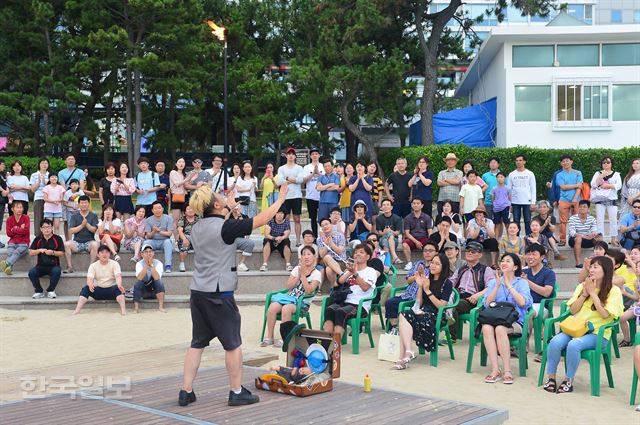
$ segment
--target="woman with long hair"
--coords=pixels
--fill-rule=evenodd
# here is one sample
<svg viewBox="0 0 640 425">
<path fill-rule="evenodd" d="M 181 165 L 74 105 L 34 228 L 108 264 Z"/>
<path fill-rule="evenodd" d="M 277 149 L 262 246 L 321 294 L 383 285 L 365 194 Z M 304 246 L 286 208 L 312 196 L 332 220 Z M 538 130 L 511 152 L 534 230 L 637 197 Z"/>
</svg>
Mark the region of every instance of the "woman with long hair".
<svg viewBox="0 0 640 425">
<path fill-rule="evenodd" d="M 486 383 L 495 383 L 502 379 L 504 384 L 513 384 L 513 376 L 510 365 L 510 359 L 511 355 L 509 339 L 509 335 L 516 334 L 521 334 L 527 309 L 532 306 L 533 301 L 527 280 L 522 278 L 522 267 L 520 257 L 512 252 L 502 255 L 497 274 L 495 278 L 489 281 L 484 300 L 484 307 L 489 308 L 492 302 L 505 302 L 513 304 L 518 314 L 518 319 L 509 327 L 500 325 L 482 324 L 482 330 L 483 340 L 492 369 L 490 374 L 484 378 Z M 498 356 L 502 359 L 503 368 L 501 372 Z"/>
<path fill-rule="evenodd" d="M 120 261 L 120 257 L 118 253 L 123 236 L 122 229 L 123 225 L 121 220 L 115 217 L 114 206 L 106 204 L 103 208 L 101 218 L 98 224 L 98 232 L 100 243 L 106 245 L 109 249 L 115 261 Z"/>
<path fill-rule="evenodd" d="M 601 169 L 595 173 L 591 180 L 590 186 L 591 202 L 595 204 L 597 227 L 599 233 L 605 238 L 604 219 L 606 211 L 609 219 L 609 231 L 610 243 L 619 247 L 618 236 L 618 223 L 617 219 L 618 207 L 618 192 L 622 186 L 622 181 L 619 173 L 614 170 L 614 164 L 612 156 L 605 156 L 600 160 Z"/>
<path fill-rule="evenodd" d="M 254 175 L 253 167 L 251 161 L 247 160 L 242 163 L 242 169 L 240 174 L 235 183 L 236 198 L 241 199 L 242 211 L 243 214 L 250 218 L 254 217 L 257 213 L 256 198 L 257 179 Z"/>
<path fill-rule="evenodd" d="M 577 286 L 572 296 L 567 303 L 571 314 L 577 318 L 591 323 L 594 328 L 593 332 L 574 338 L 562 332 L 555 335 L 549 343 L 547 350 L 547 369 L 548 377 L 543 387 L 546 392 L 561 393 L 573 392 L 573 381 L 580 362 L 582 350 L 595 349 L 600 327 L 610 323 L 622 315 L 623 309 L 622 295 L 620 289 L 612 283 L 614 272 L 613 262 L 609 257 L 599 256 L 592 259 L 589 268 L 589 274 L 583 283 Z M 556 374 L 563 350 L 566 350 L 566 377 L 559 386 L 557 385 Z M 611 336 L 611 329 L 607 329 L 604 333 L 603 349 L 608 344 Z"/>
<path fill-rule="evenodd" d="M 179 157 L 176 161 L 173 169 L 169 175 L 171 199 L 171 213 L 174 225 L 174 239 L 178 241 L 177 223 L 188 202 L 187 197 L 187 191 L 184 186 L 186 179 L 186 174 L 185 170 L 186 166 L 186 162 L 183 157 Z"/>
<path fill-rule="evenodd" d="M 416 355 L 411 349 L 412 338 L 419 347 L 423 347 L 427 352 L 434 352 L 438 337 L 435 327 L 439 308 L 447 305 L 452 292 L 453 286 L 450 276 L 450 261 L 444 253 L 440 253 L 432 259 L 429 268 L 429 274 L 425 275 L 425 269 L 421 265 L 416 274 L 416 281 L 419 288 L 414 305 L 419 307 L 401 313 L 399 317 L 399 333 L 401 358 L 393 365 L 396 370 L 405 370 Z"/>
<path fill-rule="evenodd" d="M 265 173 L 260 182 L 260 190 L 262 191 L 261 210 L 265 210 L 274 202 L 277 197 L 277 174 L 275 174 L 275 168 L 273 163 L 270 162 L 266 164 Z"/>
<path fill-rule="evenodd" d="M 228 185 L 228 189 L 229 191 L 234 189 L 236 184 L 237 179 L 239 179 L 242 171 L 240 164 L 236 163 L 233 163 L 231 169 L 231 175 L 229 178 Z"/>
<path fill-rule="evenodd" d="M 98 189 L 95 184 L 90 174 L 90 169 L 86 166 L 81 166 L 80 168 L 84 174 L 85 178 L 85 186 L 83 190 L 86 195 L 90 197 L 94 196 L 97 192 L 98 194 Z"/>
<path fill-rule="evenodd" d="M 640 198 L 640 158 L 634 158 L 628 172 L 624 178 L 622 188 L 622 207 L 621 216 L 632 212 L 632 205 L 634 200 Z"/>
<path fill-rule="evenodd" d="M 355 205 L 358 201 L 362 201 L 366 204 L 366 209 L 365 213 L 368 221 L 372 223 L 372 204 L 371 191 L 373 188 L 373 178 L 367 174 L 366 164 L 359 160 L 356 164 L 356 175 L 349 178 L 348 183 L 349 190 L 351 191 L 351 204 L 352 212 Z"/>
<path fill-rule="evenodd" d="M 128 219 L 130 215 L 134 213 L 134 208 L 132 200 L 132 195 L 136 189 L 134 179 L 129 177 L 129 169 L 127 164 L 124 162 L 119 165 L 119 174 L 114 180 L 111 185 L 111 191 L 114 195 L 114 207 L 117 217 L 124 221 Z"/>
<path fill-rule="evenodd" d="M 116 172 L 116 165 L 112 162 L 108 162 L 104 168 L 105 172 L 105 176 L 101 178 L 98 184 L 98 192 L 99 198 L 103 207 L 108 204 L 113 206 L 114 202 L 114 196 L 111 190 L 111 185 L 116 178 L 115 176 Z"/>
<path fill-rule="evenodd" d="M 141 259 L 140 254 L 141 246 L 145 238 L 144 230 L 145 228 L 145 215 L 146 211 L 145 206 L 140 205 L 135 208 L 135 214 L 124 221 L 124 247 L 128 250 L 133 251 L 134 255 L 131 259 L 132 262 L 137 262 Z"/>
</svg>

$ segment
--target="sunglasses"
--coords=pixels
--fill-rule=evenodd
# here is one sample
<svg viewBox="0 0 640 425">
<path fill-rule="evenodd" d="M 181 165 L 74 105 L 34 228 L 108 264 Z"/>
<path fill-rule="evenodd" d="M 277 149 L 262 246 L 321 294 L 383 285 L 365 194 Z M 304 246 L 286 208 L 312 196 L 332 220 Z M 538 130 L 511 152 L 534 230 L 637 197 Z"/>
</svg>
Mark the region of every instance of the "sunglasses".
<svg viewBox="0 0 640 425">
<path fill-rule="evenodd" d="M 481 253 L 482 251 L 474 249 L 467 249 L 467 252 L 474 253 Z"/>
</svg>

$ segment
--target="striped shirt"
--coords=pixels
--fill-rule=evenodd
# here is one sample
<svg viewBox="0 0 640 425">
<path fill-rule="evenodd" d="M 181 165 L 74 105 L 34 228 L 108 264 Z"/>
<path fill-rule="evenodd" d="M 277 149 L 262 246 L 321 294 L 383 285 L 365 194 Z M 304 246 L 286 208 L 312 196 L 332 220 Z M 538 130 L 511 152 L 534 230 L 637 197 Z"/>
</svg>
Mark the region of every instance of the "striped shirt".
<svg viewBox="0 0 640 425">
<path fill-rule="evenodd" d="M 576 214 L 570 217 L 568 221 L 568 233 L 570 237 L 574 237 L 577 235 L 583 235 L 596 234 L 598 233 L 596 223 L 596 219 L 588 214 L 584 222 L 581 220 L 580 216 Z"/>
<path fill-rule="evenodd" d="M 339 254 L 328 247 L 324 242 L 323 238 L 324 234 L 322 232 L 318 237 L 316 241 L 319 250 L 323 248 L 327 248 L 330 256 L 335 259 L 345 261 L 347 257 L 346 254 L 346 249 L 343 249 L 342 253 Z M 344 235 L 336 231 L 332 231 L 332 240 L 334 245 L 342 247 L 346 247 L 346 240 Z"/>
<path fill-rule="evenodd" d="M 380 177 L 374 176 L 373 179 L 374 184 L 371 193 L 371 197 L 374 204 L 376 204 L 380 198 L 380 195 L 384 189 L 384 186 L 382 181 Z"/>
</svg>

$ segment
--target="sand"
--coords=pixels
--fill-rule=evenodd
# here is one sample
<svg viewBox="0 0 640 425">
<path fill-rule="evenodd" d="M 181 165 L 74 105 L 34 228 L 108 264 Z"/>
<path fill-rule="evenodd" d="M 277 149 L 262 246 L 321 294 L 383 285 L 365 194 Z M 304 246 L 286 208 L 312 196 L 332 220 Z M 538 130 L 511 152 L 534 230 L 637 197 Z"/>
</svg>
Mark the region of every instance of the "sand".
<svg viewBox="0 0 640 425">
<path fill-rule="evenodd" d="M 575 393 L 556 395 L 549 394 L 536 386 L 540 365 L 530 360 L 527 378 L 516 377 L 513 385 L 485 384 L 482 379 L 490 370 L 479 365 L 479 349 L 477 351 L 472 374 L 465 373 L 467 346 L 463 341 L 455 345 L 456 360 L 450 360 L 444 350 L 440 352 L 438 368 L 429 367 L 425 356 L 418 357 L 406 371 L 391 370 L 391 363 L 377 361 L 377 349 L 371 349 L 365 338 L 359 355 L 352 355 L 350 342 L 344 349 L 342 360 L 342 375 L 340 380 L 361 385 L 365 372 L 372 376 L 373 390 L 383 388 L 507 409 L 509 413 L 509 424 L 640 424 L 640 414 L 628 405 L 632 370 L 631 348 L 621 349 L 621 359 L 614 359 L 612 366 L 616 389 L 608 388 L 603 369 L 601 397 L 590 397 L 588 364 L 581 362 L 575 382 Z M 178 344 L 188 345 L 191 327 L 189 309 L 172 308 L 166 315 L 148 308 L 137 315 L 131 313 L 122 318 L 115 305 L 112 309 L 85 309 L 79 316 L 71 316 L 71 310 L 0 310 L 0 353 L 2 374 L 29 370 L 37 367 L 62 365 L 67 363 L 119 355 Z M 258 340 L 262 324 L 263 306 L 241 306 L 243 320 L 242 333 L 244 350 L 263 351 L 280 355 L 280 361 L 268 364 L 284 364 L 284 354 L 273 348 L 260 348 Z M 312 306 L 313 325 L 317 326 L 319 318 L 319 306 Z M 376 343 L 380 324 L 376 321 L 374 325 L 374 339 Z M 517 372 L 517 362 L 514 358 L 511 368 Z M 181 373 L 180 368 L 166 373 Z M 124 373 L 131 366 L 123 364 Z M 218 346 L 209 349 L 221 350 Z"/>
</svg>

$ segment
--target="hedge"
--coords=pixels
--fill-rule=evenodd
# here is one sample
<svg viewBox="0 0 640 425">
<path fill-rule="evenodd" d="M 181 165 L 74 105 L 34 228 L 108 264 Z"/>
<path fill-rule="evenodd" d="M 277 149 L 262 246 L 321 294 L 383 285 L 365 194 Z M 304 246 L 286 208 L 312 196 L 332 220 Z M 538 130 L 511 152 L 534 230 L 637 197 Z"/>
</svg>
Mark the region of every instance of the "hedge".
<svg viewBox="0 0 640 425">
<path fill-rule="evenodd" d="M 547 189 L 545 183 L 550 180 L 556 170 L 560 168 L 560 157 L 566 153 L 573 157 L 573 168 L 581 171 L 585 181 L 590 181 L 595 172 L 600 169 L 600 161 L 603 156 L 607 155 L 612 157 L 614 161 L 614 169 L 620 172 L 622 179 L 626 175 L 633 159 L 640 158 L 640 147 L 630 147 L 616 150 L 612 149 L 545 149 L 525 147 L 503 148 L 472 148 L 465 145 L 434 145 L 432 146 L 414 146 L 410 147 L 381 149 L 378 156 L 380 164 L 387 175 L 392 171 L 396 158 L 404 156 L 408 163 L 408 170 L 413 170 L 419 158 L 424 155 L 431 159 L 429 168 L 436 176 L 439 171 L 445 169 L 444 157 L 450 152 L 454 152 L 460 160 L 458 168 L 462 168 L 462 161 L 467 159 L 472 161 L 480 175 L 488 170 L 488 160 L 492 157 L 499 157 L 501 165 L 500 169 L 507 174 L 515 169 L 515 156 L 523 153 L 527 160 L 526 168 L 532 171 L 536 177 L 538 199 L 547 199 Z M 438 186 L 434 184 L 434 199 L 437 199 Z"/>
<path fill-rule="evenodd" d="M 5 161 L 6 167 L 6 171 L 11 173 L 11 163 L 15 160 L 20 160 L 23 167 L 22 174 L 28 177 L 33 173 L 37 171 L 39 163 L 40 157 L 30 156 L 9 156 L 1 158 Z M 50 156 L 48 158 L 50 165 L 48 170 L 57 172 L 66 167 L 65 162 L 63 158 L 54 157 Z"/>
</svg>

